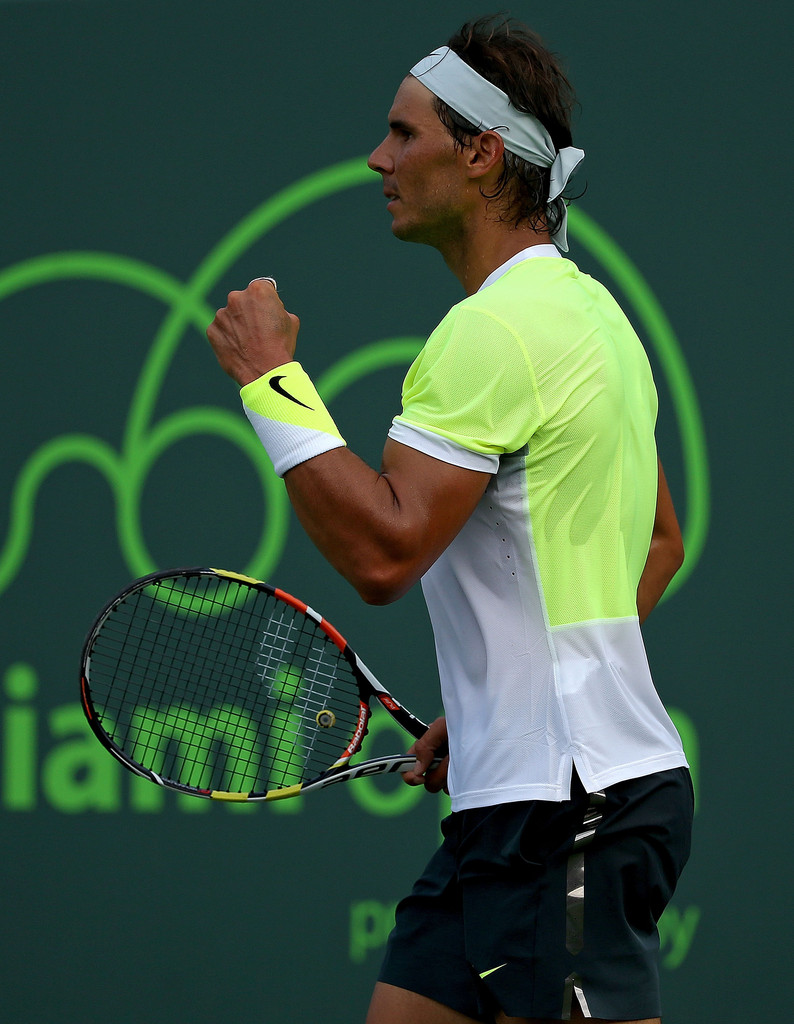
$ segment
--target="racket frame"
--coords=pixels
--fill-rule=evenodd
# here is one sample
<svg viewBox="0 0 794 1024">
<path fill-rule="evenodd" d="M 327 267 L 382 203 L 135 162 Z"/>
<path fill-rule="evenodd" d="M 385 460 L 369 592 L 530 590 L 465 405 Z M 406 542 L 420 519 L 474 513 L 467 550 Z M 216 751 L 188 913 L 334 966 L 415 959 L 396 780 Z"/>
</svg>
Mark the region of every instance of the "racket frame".
<svg viewBox="0 0 794 1024">
<path fill-rule="evenodd" d="M 369 701 L 374 699 L 411 737 L 420 738 L 427 730 L 427 725 L 409 711 L 387 691 L 335 627 L 309 605 L 288 593 L 265 582 L 243 574 L 216 568 L 193 567 L 154 572 L 133 581 L 107 602 L 98 614 L 84 641 L 81 658 L 80 686 L 81 702 L 88 724 L 99 741 L 129 771 L 167 789 L 202 798 L 231 802 L 280 800 L 319 790 L 334 784 L 377 775 L 398 773 L 414 768 L 415 757 L 403 754 L 374 758 L 350 765 L 350 760 L 361 748 L 372 712 Z M 333 643 L 350 666 L 359 689 L 359 716 L 353 735 L 340 757 L 327 769 L 305 782 L 260 792 L 237 792 L 193 787 L 156 772 L 137 762 L 123 750 L 103 727 L 92 700 L 90 679 L 91 653 L 95 641 L 105 621 L 131 594 L 164 580 L 198 575 L 217 577 L 238 582 L 274 597 L 312 620 Z M 437 757 L 429 768 L 436 768 L 442 761 Z"/>
</svg>

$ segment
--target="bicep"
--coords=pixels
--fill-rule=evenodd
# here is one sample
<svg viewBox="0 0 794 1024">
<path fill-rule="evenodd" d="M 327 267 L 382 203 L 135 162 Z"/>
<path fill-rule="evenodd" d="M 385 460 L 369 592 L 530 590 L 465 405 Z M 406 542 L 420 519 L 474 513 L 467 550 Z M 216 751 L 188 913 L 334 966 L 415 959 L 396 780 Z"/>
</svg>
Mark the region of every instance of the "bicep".
<svg viewBox="0 0 794 1024">
<path fill-rule="evenodd" d="M 684 561 L 683 540 L 671 495 L 660 460 L 658 466 L 658 486 L 655 516 L 649 551 L 644 569 L 638 586 L 637 601 L 640 622 L 644 621 L 658 602 L 670 582 Z"/>
<path fill-rule="evenodd" d="M 491 474 L 454 466 L 391 439 L 385 443 L 381 472 L 372 469 L 347 448 L 331 450 L 291 469 L 285 476 L 288 493 L 298 517 L 316 546 L 368 603 L 381 604 L 396 600 L 420 579 L 464 525 L 484 492 Z"/>
<path fill-rule="evenodd" d="M 491 477 L 490 473 L 456 466 L 418 451 L 409 445 L 388 438 L 384 448 L 381 475 L 388 483 L 404 532 L 402 539 L 414 567 L 412 573 L 417 581 L 455 538 L 484 494 Z"/>
<path fill-rule="evenodd" d="M 671 494 L 669 489 L 661 462 L 658 461 L 658 484 L 656 510 L 654 526 L 654 534 L 668 538 L 670 542 L 680 548 L 683 555 L 683 543 L 680 529 Z"/>
<path fill-rule="evenodd" d="M 410 533 L 409 543 L 415 546 L 422 562 L 429 567 L 454 538 L 471 515 L 482 496 L 491 478 L 489 473 L 453 465 L 389 438 L 384 448 L 381 474 L 391 487 L 396 505 L 405 516 L 405 522 Z"/>
</svg>

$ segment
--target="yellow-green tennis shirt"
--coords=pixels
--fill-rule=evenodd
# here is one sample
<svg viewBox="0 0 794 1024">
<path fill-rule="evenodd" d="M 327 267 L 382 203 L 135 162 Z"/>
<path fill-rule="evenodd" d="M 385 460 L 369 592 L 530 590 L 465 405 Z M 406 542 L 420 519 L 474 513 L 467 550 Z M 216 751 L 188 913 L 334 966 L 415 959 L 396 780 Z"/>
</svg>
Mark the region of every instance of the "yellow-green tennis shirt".
<svg viewBox="0 0 794 1024">
<path fill-rule="evenodd" d="M 648 359 L 632 327 L 608 291 L 565 258 L 523 258 L 478 292 L 456 305 L 438 326 L 408 372 L 403 389 L 403 410 L 391 426 L 390 437 L 448 463 L 492 473 L 492 479 L 472 518 L 421 581 L 434 630 L 451 750 L 450 790 L 455 810 L 516 800 L 568 798 L 573 764 L 589 792 L 624 779 L 686 764 L 680 740 L 653 686 L 637 618 L 636 591 L 648 552 L 656 505 L 657 461 L 654 434 L 657 400 Z"/>
</svg>

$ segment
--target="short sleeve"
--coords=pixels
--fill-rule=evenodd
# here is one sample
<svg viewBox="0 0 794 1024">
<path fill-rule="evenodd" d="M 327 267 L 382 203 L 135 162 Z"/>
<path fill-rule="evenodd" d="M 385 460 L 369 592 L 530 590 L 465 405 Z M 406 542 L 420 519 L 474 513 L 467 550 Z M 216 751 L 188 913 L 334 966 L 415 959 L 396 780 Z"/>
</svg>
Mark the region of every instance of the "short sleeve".
<svg viewBox="0 0 794 1024">
<path fill-rule="evenodd" d="M 436 329 L 409 370 L 404 383 L 402 413 L 394 421 L 437 435 L 470 452 L 491 458 L 521 450 L 543 420 L 543 411 L 531 363 L 523 342 L 510 328 L 491 313 L 464 305 L 453 308 Z"/>
</svg>

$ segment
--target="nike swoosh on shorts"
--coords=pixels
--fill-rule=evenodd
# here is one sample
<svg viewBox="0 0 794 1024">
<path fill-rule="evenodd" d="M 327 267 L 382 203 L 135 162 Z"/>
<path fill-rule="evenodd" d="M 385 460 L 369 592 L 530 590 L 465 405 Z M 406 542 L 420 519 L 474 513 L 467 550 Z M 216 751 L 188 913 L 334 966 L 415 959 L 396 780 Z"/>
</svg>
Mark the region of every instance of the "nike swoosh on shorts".
<svg viewBox="0 0 794 1024">
<path fill-rule="evenodd" d="M 482 980 L 504 967 L 507 963 L 504 963 L 498 966 L 481 973 L 479 976 Z"/>
</svg>

